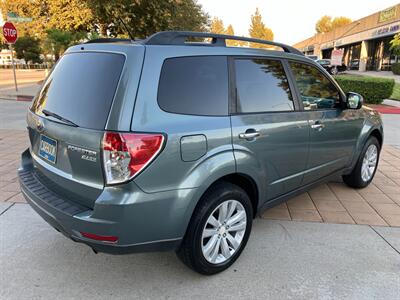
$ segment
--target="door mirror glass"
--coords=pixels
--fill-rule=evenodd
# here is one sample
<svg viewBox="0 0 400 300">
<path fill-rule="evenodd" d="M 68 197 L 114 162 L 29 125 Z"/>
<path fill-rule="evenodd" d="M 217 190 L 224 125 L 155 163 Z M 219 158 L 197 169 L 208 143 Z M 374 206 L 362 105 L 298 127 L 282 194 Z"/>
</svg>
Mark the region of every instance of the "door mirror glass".
<svg viewBox="0 0 400 300">
<path fill-rule="evenodd" d="M 347 108 L 352 109 L 359 109 L 362 107 L 363 103 L 363 97 L 359 94 L 351 92 L 347 93 Z"/>
</svg>

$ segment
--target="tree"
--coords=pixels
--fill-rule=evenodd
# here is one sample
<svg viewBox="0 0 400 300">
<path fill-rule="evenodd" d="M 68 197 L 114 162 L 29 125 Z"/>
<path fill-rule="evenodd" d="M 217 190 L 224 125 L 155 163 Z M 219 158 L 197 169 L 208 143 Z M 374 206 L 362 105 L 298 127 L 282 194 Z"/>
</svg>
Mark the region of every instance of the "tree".
<svg viewBox="0 0 400 300">
<path fill-rule="evenodd" d="M 353 21 L 352 20 L 346 17 L 341 16 L 339 17 L 335 17 L 333 20 L 331 16 L 326 15 L 322 17 L 317 21 L 315 29 L 316 29 L 317 33 L 325 33 L 330 32 L 335 29 L 351 23 Z"/>
<path fill-rule="evenodd" d="M 222 20 L 216 17 L 212 19 L 210 27 L 210 32 L 212 33 L 221 34 L 225 34 L 226 31 Z"/>
<path fill-rule="evenodd" d="M 390 42 L 390 48 L 395 56 L 400 56 L 400 34 L 396 34 L 392 40 Z"/>
<path fill-rule="evenodd" d="M 232 25 L 230 23 L 225 31 L 226 34 L 229 35 L 234 35 L 234 29 Z"/>
<path fill-rule="evenodd" d="M 337 17 L 332 20 L 332 30 L 349 24 L 353 21 L 351 19 L 346 17 L 340 16 L 341 17 Z"/>
<path fill-rule="evenodd" d="M 93 16 L 89 7 L 85 1 L 75 0 L 4 0 L 0 2 L 0 8 L 1 9 L 4 19 L 9 11 L 17 14 L 22 17 L 28 17 L 33 18 L 31 22 L 20 23 L 16 24 L 20 36 L 28 35 L 41 39 L 45 39 L 48 30 L 52 28 L 69 31 L 75 31 L 90 30 L 93 26 Z"/>
<path fill-rule="evenodd" d="M 317 21 L 315 29 L 316 29 L 317 33 L 326 33 L 331 31 L 332 29 L 332 18 L 329 16 L 326 15 L 322 17 Z"/>
<path fill-rule="evenodd" d="M 14 48 L 16 52 L 16 55 L 18 59 L 24 59 L 26 63 L 30 62 L 35 63 L 39 63 L 41 62 L 40 55 L 41 52 L 39 40 L 30 36 L 23 36 L 18 39 L 14 45 Z"/>
<path fill-rule="evenodd" d="M 228 46 L 241 47 L 248 45 L 248 43 L 243 41 L 233 40 L 227 40 L 227 42 L 226 42 Z M 235 35 L 233 26 L 230 24 L 225 31 L 225 34 L 230 35 Z"/>
<path fill-rule="evenodd" d="M 53 55 L 54 55 L 55 61 L 57 61 L 63 52 L 73 43 L 74 39 L 74 37 L 72 33 L 67 31 L 63 31 L 58 29 L 51 29 L 47 31 L 47 37 L 44 42 L 44 47 L 47 51 Z"/>
<path fill-rule="evenodd" d="M 86 0 L 92 11 L 94 17 L 94 21 L 97 25 L 101 34 L 108 34 L 115 36 L 127 35 L 128 31 L 133 37 L 140 38 L 144 38 L 158 31 L 171 30 L 185 30 L 204 31 L 209 24 L 209 17 L 202 9 L 196 0 L 163 0 L 165 1 L 151 0 L 144 1 L 138 0 L 111 0 L 107 1 L 99 0 Z"/>
<path fill-rule="evenodd" d="M 258 8 L 256 8 L 255 14 L 251 16 L 251 23 L 250 27 L 249 32 L 250 37 L 255 38 L 267 40 L 273 40 L 273 34 L 272 30 L 265 25 L 262 20 L 262 17 Z M 261 48 L 268 48 L 269 46 L 261 44 L 251 44 L 252 47 Z"/>
</svg>

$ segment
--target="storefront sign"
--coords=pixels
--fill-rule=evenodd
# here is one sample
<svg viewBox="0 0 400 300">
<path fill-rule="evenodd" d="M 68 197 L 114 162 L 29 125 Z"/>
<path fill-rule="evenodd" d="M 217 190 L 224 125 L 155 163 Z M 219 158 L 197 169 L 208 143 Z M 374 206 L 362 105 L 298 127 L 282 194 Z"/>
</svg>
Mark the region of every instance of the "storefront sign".
<svg viewBox="0 0 400 300">
<path fill-rule="evenodd" d="M 331 60 L 331 65 L 337 66 L 342 65 L 342 61 L 344 52 L 344 49 L 334 49 L 333 51 L 332 49 Z"/>
<path fill-rule="evenodd" d="M 395 24 L 397 25 L 388 26 L 377 29 L 374 33 L 373 31 L 373 36 L 377 36 L 398 31 L 400 29 L 400 25 L 399 24 Z"/>
<path fill-rule="evenodd" d="M 325 43 L 321 45 L 321 49 L 323 50 L 331 48 L 346 45 L 376 38 L 386 36 L 393 35 L 400 32 L 400 22 L 395 22 L 388 25 L 373 29 L 368 30 L 355 34 L 344 37 L 334 42 L 333 41 Z"/>
<path fill-rule="evenodd" d="M 334 46 L 334 42 L 332 41 L 333 42 L 328 42 L 324 44 L 321 45 L 321 50 L 330 49 L 328 48 L 333 48 Z"/>
<path fill-rule="evenodd" d="M 396 10 L 397 6 L 395 6 L 384 10 L 380 12 L 379 19 L 379 23 L 386 22 L 391 20 L 395 18 L 396 16 Z"/>
</svg>

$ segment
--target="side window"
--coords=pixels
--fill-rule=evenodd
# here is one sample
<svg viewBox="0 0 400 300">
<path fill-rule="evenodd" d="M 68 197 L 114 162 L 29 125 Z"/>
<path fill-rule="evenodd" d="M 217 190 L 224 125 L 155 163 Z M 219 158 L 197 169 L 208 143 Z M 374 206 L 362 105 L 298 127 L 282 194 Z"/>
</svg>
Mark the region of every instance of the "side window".
<svg viewBox="0 0 400 300">
<path fill-rule="evenodd" d="M 227 57 L 221 56 L 200 56 L 196 57 L 183 57 L 166 59 L 163 65 L 160 78 L 158 90 L 158 101 L 160 108 L 168 112 L 183 114 L 200 115 L 217 116 L 228 115 L 228 72 Z"/>
<path fill-rule="evenodd" d="M 328 109 L 333 109 L 341 106 L 341 98 L 338 89 L 326 77 L 321 71 L 314 67 L 309 65 L 295 62 L 289 62 L 290 66 L 293 72 L 301 97 L 303 104 L 305 110 Z"/>
<path fill-rule="evenodd" d="M 260 59 L 235 59 L 235 65 L 237 96 L 237 113 L 265 112 L 284 111 L 293 111 L 294 107 L 291 93 L 288 81 L 282 63 L 276 60 Z"/>
</svg>

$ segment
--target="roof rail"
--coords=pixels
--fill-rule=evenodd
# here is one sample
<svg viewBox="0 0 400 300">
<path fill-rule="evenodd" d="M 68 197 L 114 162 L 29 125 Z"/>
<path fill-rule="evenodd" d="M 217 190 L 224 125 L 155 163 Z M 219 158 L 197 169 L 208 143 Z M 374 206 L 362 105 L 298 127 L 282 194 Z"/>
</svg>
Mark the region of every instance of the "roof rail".
<svg viewBox="0 0 400 300">
<path fill-rule="evenodd" d="M 130 39 L 122 38 L 96 38 L 98 39 L 93 39 L 86 42 L 83 44 L 100 43 L 114 43 L 118 42 L 126 43 L 130 43 L 134 42 Z"/>
<path fill-rule="evenodd" d="M 147 45 L 183 45 L 187 44 L 187 38 L 195 37 L 206 38 L 211 38 L 211 43 L 206 44 L 212 46 L 217 46 L 226 47 L 226 40 L 234 40 L 250 42 L 275 46 L 282 48 L 285 52 L 300 55 L 304 55 L 301 51 L 291 46 L 284 44 L 266 40 L 244 37 L 235 36 L 231 35 L 217 34 L 204 32 L 180 31 L 164 31 L 153 34 L 142 42 Z M 194 44 L 199 45 L 199 42 Z"/>
</svg>

